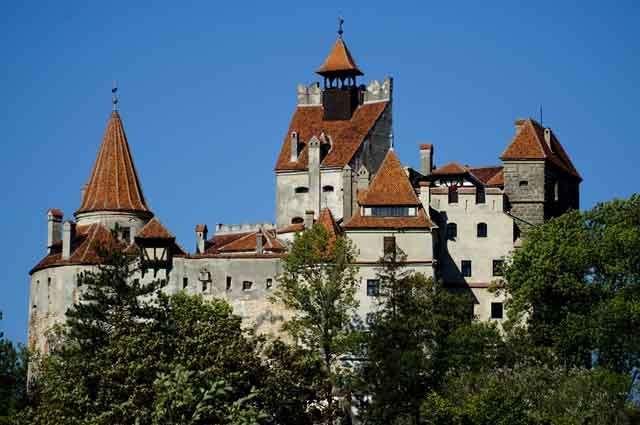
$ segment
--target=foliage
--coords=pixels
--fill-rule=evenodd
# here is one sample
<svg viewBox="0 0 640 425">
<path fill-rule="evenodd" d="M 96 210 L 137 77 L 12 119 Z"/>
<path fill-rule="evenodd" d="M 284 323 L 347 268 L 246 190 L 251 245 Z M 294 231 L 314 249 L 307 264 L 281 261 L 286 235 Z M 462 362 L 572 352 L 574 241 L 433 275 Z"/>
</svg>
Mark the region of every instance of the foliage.
<svg viewBox="0 0 640 425">
<path fill-rule="evenodd" d="M 361 366 L 361 393 L 372 399 L 363 410 L 367 423 L 419 423 L 421 403 L 429 392 L 438 388 L 452 361 L 465 362 L 471 348 L 477 348 L 476 356 L 484 355 L 482 338 L 490 336 L 491 341 L 500 341 L 499 336 L 492 327 L 482 327 L 483 335 L 471 324 L 470 301 L 466 296 L 449 292 L 423 275 L 409 272 L 404 266 L 405 254 L 399 250 L 382 258 L 378 275 L 380 286 L 377 311 L 373 315 L 365 342 L 367 359 Z M 468 339 L 474 339 L 475 345 L 468 344 Z"/>
<path fill-rule="evenodd" d="M 432 392 L 425 400 L 422 409 L 425 424 L 481 425 L 490 424 L 572 425 L 587 424 L 625 424 L 632 423 L 626 407 L 626 389 L 628 385 L 628 377 L 601 369 L 596 370 L 553 368 L 542 365 L 528 365 L 490 370 L 481 373 L 453 377 L 440 392 Z"/>
<path fill-rule="evenodd" d="M 316 225 L 296 236 L 288 255 L 283 261 L 283 270 L 278 279 L 279 285 L 273 300 L 282 303 L 295 314 L 286 324 L 284 328 L 294 340 L 312 352 L 320 353 L 325 378 L 322 384 L 324 391 L 324 416 L 329 423 L 336 415 L 337 407 L 334 402 L 334 390 L 341 374 L 338 358 L 353 351 L 355 339 L 352 325 L 358 304 L 355 296 L 358 285 L 354 263 L 356 255 L 353 245 L 348 239 L 341 237 L 331 240 L 327 231 L 320 225 Z"/>
<path fill-rule="evenodd" d="M 67 323 L 60 329 L 59 340 L 49 355 L 38 366 L 38 380 L 32 391 L 33 403 L 29 420 L 41 424 L 103 424 L 124 423 L 147 424 L 191 424 L 214 423 L 241 424 L 266 423 L 266 414 L 259 406 L 255 390 L 263 378 L 264 368 L 257 354 L 255 341 L 244 334 L 239 317 L 235 316 L 227 303 L 220 300 L 205 302 L 200 296 L 192 297 L 182 293 L 171 296 L 156 292 L 164 282 L 131 283 L 132 261 L 120 253 L 111 252 L 102 266 L 81 276 L 80 283 L 84 288 L 81 303 L 69 310 Z"/>
<path fill-rule="evenodd" d="M 594 351 L 597 365 L 619 372 L 629 372 L 640 365 L 640 336 L 635 332 L 640 322 L 640 196 L 634 195 L 629 199 L 600 204 L 593 209 L 582 213 L 573 211 L 540 226 L 529 234 L 521 249 L 517 250 L 505 270 L 506 290 L 510 297 L 508 307 L 511 329 L 524 326 L 531 346 L 550 348 L 556 359 L 566 366 L 591 367 Z"/>
<path fill-rule="evenodd" d="M 27 366 L 27 357 L 25 347 L 16 346 L 11 342 L 4 338 L 3 332 L 0 331 L 0 424 L 9 423 L 9 418 L 22 408 L 26 400 Z M 3 315 L 0 311 L 0 321 Z"/>
</svg>

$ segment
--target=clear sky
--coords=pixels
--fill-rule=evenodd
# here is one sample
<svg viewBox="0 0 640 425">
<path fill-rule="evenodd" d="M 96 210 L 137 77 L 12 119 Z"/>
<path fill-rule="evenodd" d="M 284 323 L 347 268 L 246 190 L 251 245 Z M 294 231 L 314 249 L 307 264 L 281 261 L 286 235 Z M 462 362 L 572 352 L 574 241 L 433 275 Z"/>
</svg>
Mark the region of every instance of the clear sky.
<svg viewBox="0 0 640 425">
<path fill-rule="evenodd" d="M 418 143 L 434 142 L 437 165 L 453 160 L 472 165 L 494 165 L 514 133 L 513 120 L 518 117 L 537 117 L 542 103 L 544 124 L 552 127 L 584 178 L 581 190 L 582 209 L 615 197 L 627 197 L 637 189 L 638 145 L 638 113 L 640 106 L 640 2 L 636 1 L 425 1 L 412 2 L 300 1 L 213 2 L 164 1 L 148 2 L 114 1 L 1 2 L 0 9 L 0 189 L 3 228 L 0 246 L 0 308 L 5 317 L 0 326 L 12 340 L 26 341 L 29 270 L 46 252 L 46 209 L 61 208 L 68 219 L 79 205 L 81 187 L 87 180 L 111 110 L 111 83 L 118 80 L 121 114 L 149 206 L 189 250 L 194 250 L 194 225 L 274 220 L 274 165 L 294 107 L 296 84 L 319 80 L 313 71 L 321 64 L 335 40 L 338 14 L 345 16 L 345 39 L 367 81 L 394 76 L 394 129 L 396 148 L 404 164 L 418 166 Z"/>
</svg>

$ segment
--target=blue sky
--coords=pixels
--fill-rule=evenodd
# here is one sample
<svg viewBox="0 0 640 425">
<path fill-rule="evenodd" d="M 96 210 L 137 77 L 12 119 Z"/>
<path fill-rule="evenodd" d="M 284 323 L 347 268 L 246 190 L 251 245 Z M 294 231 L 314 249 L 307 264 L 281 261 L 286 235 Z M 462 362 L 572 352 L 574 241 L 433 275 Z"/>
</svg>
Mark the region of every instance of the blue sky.
<svg viewBox="0 0 640 425">
<path fill-rule="evenodd" d="M 194 225 L 272 220 L 274 215 L 274 165 L 295 104 L 295 85 L 319 80 L 312 72 L 321 64 L 335 40 L 338 14 L 345 15 L 345 39 L 367 80 L 394 76 L 394 129 L 396 148 L 404 164 L 418 166 L 418 143 L 434 142 L 437 165 L 453 160 L 473 165 L 494 165 L 514 133 L 513 122 L 516 117 L 537 117 L 542 103 L 544 124 L 553 128 L 583 176 L 581 208 L 616 197 L 627 197 L 636 190 L 638 155 L 637 116 L 640 106 L 640 1 L 616 1 L 436 2 L 298 2 L 123 2 L 3 2 L 0 6 L 0 120 L 2 151 L 0 158 L 0 198 L 4 227 L 0 247 L 0 308 L 5 317 L 0 326 L 12 340 L 26 341 L 29 270 L 46 251 L 46 209 L 57 206 L 69 217 L 79 205 L 81 187 L 88 178 L 110 112 L 112 79 L 118 80 L 122 117 L 149 206 L 190 251 L 194 245 Z"/>
</svg>

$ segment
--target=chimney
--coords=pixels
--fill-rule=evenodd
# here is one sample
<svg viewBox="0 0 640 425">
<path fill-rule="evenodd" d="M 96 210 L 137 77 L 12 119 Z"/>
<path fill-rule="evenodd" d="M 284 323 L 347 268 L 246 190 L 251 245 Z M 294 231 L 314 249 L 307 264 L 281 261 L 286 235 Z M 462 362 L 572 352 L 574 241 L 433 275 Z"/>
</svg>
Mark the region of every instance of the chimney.
<svg viewBox="0 0 640 425">
<path fill-rule="evenodd" d="M 63 213 L 61 210 L 53 208 L 47 211 L 47 220 L 48 234 L 47 243 L 48 253 L 51 253 L 51 247 L 62 239 L 62 225 Z"/>
<path fill-rule="evenodd" d="M 320 157 L 320 139 L 314 135 L 308 143 L 308 174 L 309 182 L 308 186 L 309 194 L 309 202 L 307 205 L 307 209 L 315 211 L 320 211 L 321 191 Z"/>
<path fill-rule="evenodd" d="M 357 178 L 357 187 L 358 191 L 366 190 L 368 188 L 369 184 L 369 173 L 365 166 L 363 164 L 358 171 Z"/>
<path fill-rule="evenodd" d="M 552 146 L 551 143 L 551 129 L 547 127 L 547 128 L 544 129 L 544 138 L 547 145 L 552 152 L 553 152 Z"/>
<path fill-rule="evenodd" d="M 515 127 L 515 135 L 518 135 L 524 127 L 526 120 L 522 118 L 517 118 L 514 123 Z"/>
<path fill-rule="evenodd" d="M 432 144 L 420 144 L 420 172 L 425 176 L 430 175 L 433 168 L 433 156 L 434 150 Z"/>
<path fill-rule="evenodd" d="M 71 221 L 65 221 L 63 225 L 62 253 L 62 259 L 65 260 L 69 259 L 71 255 L 71 244 L 75 236 L 75 223 Z"/>
<path fill-rule="evenodd" d="M 263 235 L 262 228 L 259 228 L 257 232 L 256 233 L 256 253 L 258 254 L 262 254 L 263 252 Z"/>
<path fill-rule="evenodd" d="M 207 228 L 206 224 L 199 224 L 195 226 L 196 238 L 196 253 L 203 254 L 205 251 L 205 243 L 207 239 L 208 228 Z"/>
<path fill-rule="evenodd" d="M 294 132 L 291 132 L 290 141 L 290 162 L 296 162 L 298 161 L 298 157 L 299 135 L 296 131 L 292 131 Z"/>
<path fill-rule="evenodd" d="M 305 212 L 304 223 L 305 229 L 309 229 L 313 226 L 314 220 L 314 211 L 312 210 L 308 210 Z"/>
</svg>

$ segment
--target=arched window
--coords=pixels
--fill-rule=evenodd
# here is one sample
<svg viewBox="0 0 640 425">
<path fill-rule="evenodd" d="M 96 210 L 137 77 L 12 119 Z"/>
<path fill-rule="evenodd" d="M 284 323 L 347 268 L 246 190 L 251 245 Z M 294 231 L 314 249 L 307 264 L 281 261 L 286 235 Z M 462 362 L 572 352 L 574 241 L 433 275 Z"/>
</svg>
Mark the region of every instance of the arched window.
<svg viewBox="0 0 640 425">
<path fill-rule="evenodd" d="M 291 224 L 299 224 L 304 223 L 304 219 L 301 217 L 296 216 L 291 219 Z"/>
<path fill-rule="evenodd" d="M 309 190 L 308 187 L 300 186 L 295 188 L 295 193 L 298 194 L 304 193 L 308 193 Z"/>
<path fill-rule="evenodd" d="M 334 187 L 330 185 L 324 185 L 322 189 L 323 192 L 332 192 L 334 191 Z"/>
<path fill-rule="evenodd" d="M 477 237 L 482 238 L 487 237 L 487 224 L 485 223 L 478 223 L 477 226 Z"/>
<path fill-rule="evenodd" d="M 447 235 L 447 239 L 452 240 L 456 240 L 457 236 L 457 224 L 455 223 L 448 223 L 446 227 Z"/>
</svg>

